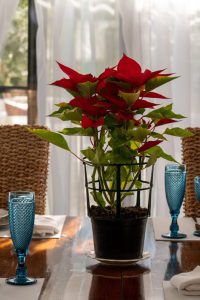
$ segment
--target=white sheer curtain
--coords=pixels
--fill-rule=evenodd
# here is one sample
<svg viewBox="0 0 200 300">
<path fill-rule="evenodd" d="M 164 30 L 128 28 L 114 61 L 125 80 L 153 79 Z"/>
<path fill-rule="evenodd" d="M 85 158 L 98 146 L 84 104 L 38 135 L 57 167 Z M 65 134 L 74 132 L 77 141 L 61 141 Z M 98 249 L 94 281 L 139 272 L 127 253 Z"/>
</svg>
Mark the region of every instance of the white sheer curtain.
<svg viewBox="0 0 200 300">
<path fill-rule="evenodd" d="M 163 1 L 157 0 L 119 0 L 119 8 L 121 16 L 122 32 L 125 48 L 125 52 L 139 61 L 144 67 L 148 67 L 153 70 L 167 68 L 169 72 L 175 72 L 180 78 L 162 88 L 163 93 L 171 98 L 174 105 L 174 110 L 188 117 L 177 126 L 183 127 L 192 126 L 200 126 L 200 103 L 199 99 L 200 89 L 200 61 L 199 57 L 200 49 L 200 1 L 196 0 L 186 1 L 188 0 L 167 0 Z M 153 213 L 159 215 L 165 215 L 168 211 L 165 198 L 164 187 L 164 166 L 167 162 L 159 159 L 155 169 L 154 185 L 152 201 L 156 201 L 153 204 Z M 181 143 L 179 139 L 170 139 L 170 143 L 165 143 L 164 147 L 167 152 L 175 156 L 178 161 L 181 161 Z"/>
<path fill-rule="evenodd" d="M 118 18 L 115 0 L 67 0 L 63 1 L 57 0 L 50 0 L 46 1 L 36 0 L 36 9 L 39 26 L 37 38 L 38 93 L 39 123 L 46 123 L 52 130 L 58 130 L 69 125 L 59 120 L 53 119 L 45 116 L 54 110 L 53 104 L 68 100 L 67 92 L 60 88 L 48 86 L 48 84 L 63 77 L 64 75 L 55 62 L 58 61 L 83 73 L 92 73 L 97 74 L 109 65 L 115 65 L 119 57 L 118 34 Z M 51 146 L 51 154 L 48 197 L 49 203 L 49 212 L 58 214 L 81 215 L 85 214 L 85 201 L 83 167 L 79 161 L 63 150 Z M 76 154 L 80 156 L 80 149 L 85 148 L 86 140 L 76 137 L 67 138 L 71 147 Z"/>
<path fill-rule="evenodd" d="M 0 0 L 0 29 L 1 27 L 0 34 L 0 54 L 4 44 L 9 28 L 9 26 L 11 22 L 16 11 L 16 9 L 19 3 L 19 0 Z"/>
<path fill-rule="evenodd" d="M 108 66 L 115 65 L 123 52 L 139 61 L 144 68 L 149 68 L 153 70 L 167 68 L 167 72 L 174 72 L 181 77 L 163 87 L 161 92 L 173 99 L 174 110 L 189 117 L 179 124 L 179 126 L 199 126 L 200 104 L 199 98 L 200 90 L 200 61 L 199 57 L 200 49 L 200 0 L 164 0 L 67 0 L 63 1 L 57 0 L 35 0 L 39 25 L 37 41 L 38 57 L 38 88 L 39 122 L 45 123 L 52 129 L 58 129 L 64 127 L 64 123 L 44 116 L 53 110 L 53 104 L 68 99 L 65 91 L 59 88 L 49 86 L 48 83 L 61 78 L 63 75 L 56 64 L 56 60 L 85 73 L 89 72 L 98 73 Z M 85 214 L 84 187 L 83 170 L 79 162 L 67 153 L 52 146 L 51 151 L 50 177 L 49 184 L 49 196 L 50 212 L 57 213 L 78 214 Z M 164 191 L 164 181 L 163 177 L 166 161 L 160 160 L 156 165 L 154 182 L 153 213 L 159 215 L 168 214 Z M 170 142 L 164 145 L 165 150 L 176 157 L 180 162 L 181 158 L 180 140 L 170 138 Z M 85 141 L 78 138 L 71 137 L 70 144 L 74 151 L 78 154 Z"/>
</svg>

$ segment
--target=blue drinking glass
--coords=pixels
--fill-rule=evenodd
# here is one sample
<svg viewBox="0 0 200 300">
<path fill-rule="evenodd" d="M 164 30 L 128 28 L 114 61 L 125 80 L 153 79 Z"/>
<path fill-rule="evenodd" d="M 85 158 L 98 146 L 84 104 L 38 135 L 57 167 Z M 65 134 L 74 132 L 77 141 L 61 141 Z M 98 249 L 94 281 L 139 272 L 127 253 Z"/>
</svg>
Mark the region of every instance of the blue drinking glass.
<svg viewBox="0 0 200 300">
<path fill-rule="evenodd" d="M 10 192 L 8 200 L 9 216 L 9 223 L 11 236 L 18 260 L 18 265 L 16 271 L 16 276 L 11 278 L 6 279 L 6 283 L 14 285 L 28 285 L 33 284 L 37 282 L 37 280 L 33 278 L 27 277 L 27 268 L 25 264 L 26 256 L 27 255 L 29 246 L 32 236 L 34 224 L 35 210 L 35 197 L 34 192 L 23 192 Z"/>
<path fill-rule="evenodd" d="M 184 197 L 185 191 L 186 177 L 186 173 L 185 166 L 183 165 L 173 164 L 169 164 L 165 166 L 165 191 L 167 202 L 169 207 L 170 213 L 172 220 L 170 227 L 170 232 L 162 235 L 163 238 L 178 239 L 185 238 L 187 234 L 179 233 L 179 227 L 177 221 L 180 210 Z"/>
<path fill-rule="evenodd" d="M 196 198 L 200 203 L 200 176 L 195 176 L 194 181 L 194 189 Z M 200 238 L 200 230 L 195 230 L 193 234 L 196 236 L 199 236 Z"/>
</svg>

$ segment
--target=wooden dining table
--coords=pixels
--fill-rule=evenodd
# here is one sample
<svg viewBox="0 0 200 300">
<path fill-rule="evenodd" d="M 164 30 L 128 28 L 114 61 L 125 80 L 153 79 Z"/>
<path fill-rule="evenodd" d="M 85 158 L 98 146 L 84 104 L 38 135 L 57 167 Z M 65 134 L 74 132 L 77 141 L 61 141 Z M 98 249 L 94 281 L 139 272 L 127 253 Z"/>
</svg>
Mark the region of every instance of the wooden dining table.
<svg viewBox="0 0 200 300">
<path fill-rule="evenodd" d="M 44 278 L 44 282 L 38 300 L 136 300 L 164 300 L 163 287 L 162 285 L 164 280 L 169 281 L 172 276 L 181 272 L 190 271 L 200 264 L 200 241 L 195 241 L 174 242 L 168 241 L 155 241 L 153 232 L 151 219 L 150 218 L 147 227 L 148 231 L 148 235 L 145 242 L 145 246 L 149 253 L 149 257 L 131 265 L 127 266 L 119 265 L 115 266 L 102 264 L 94 258 L 91 226 L 89 218 L 71 217 L 66 217 L 61 238 L 57 239 L 32 239 L 27 258 L 27 266 L 29 275 L 38 278 Z M 15 253 L 13 249 L 12 242 L 9 238 L 0 238 L 0 278 L 6 278 L 14 275 L 17 261 Z"/>
</svg>

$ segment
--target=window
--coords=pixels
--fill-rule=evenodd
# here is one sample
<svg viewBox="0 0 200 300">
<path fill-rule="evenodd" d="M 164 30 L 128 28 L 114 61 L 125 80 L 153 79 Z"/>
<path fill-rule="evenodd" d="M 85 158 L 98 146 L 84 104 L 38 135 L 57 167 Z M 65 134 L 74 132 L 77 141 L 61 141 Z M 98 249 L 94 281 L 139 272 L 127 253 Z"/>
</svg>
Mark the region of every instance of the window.
<svg viewBox="0 0 200 300">
<path fill-rule="evenodd" d="M 36 90 L 37 86 L 36 67 L 36 38 L 37 22 L 34 4 L 34 0 L 21 0 L 17 9 L 11 26 L 10 27 L 4 47 L 0 54 L 0 113 L 1 123 L 9 123 L 32 124 L 36 123 L 36 117 L 37 113 L 36 104 Z"/>
</svg>

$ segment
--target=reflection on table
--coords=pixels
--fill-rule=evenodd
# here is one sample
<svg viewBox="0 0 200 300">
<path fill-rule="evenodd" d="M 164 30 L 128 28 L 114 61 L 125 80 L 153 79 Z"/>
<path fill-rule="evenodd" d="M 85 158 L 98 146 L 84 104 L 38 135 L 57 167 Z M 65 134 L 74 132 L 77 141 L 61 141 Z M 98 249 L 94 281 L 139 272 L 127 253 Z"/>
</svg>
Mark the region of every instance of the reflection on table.
<svg viewBox="0 0 200 300">
<path fill-rule="evenodd" d="M 163 280 L 168 280 L 175 274 L 186 271 L 191 271 L 195 266 L 200 264 L 200 245 L 199 241 L 187 242 L 182 242 L 154 241 L 153 231 L 151 229 L 152 225 L 149 221 L 148 228 L 148 238 L 145 245 L 147 247 L 151 257 L 136 264 L 125 267 L 104 266 L 87 254 L 93 249 L 93 245 L 90 221 L 88 218 L 66 217 L 64 228 L 60 239 L 44 239 L 32 240 L 29 253 L 27 260 L 29 275 L 35 277 L 45 277 L 39 300 L 64 300 L 68 299 L 79 300 L 132 300 L 143 300 L 164 299 L 162 287 Z M 0 238 L 0 277 L 7 278 L 15 273 L 16 261 L 16 255 L 14 255 L 11 240 L 7 238 Z"/>
</svg>

